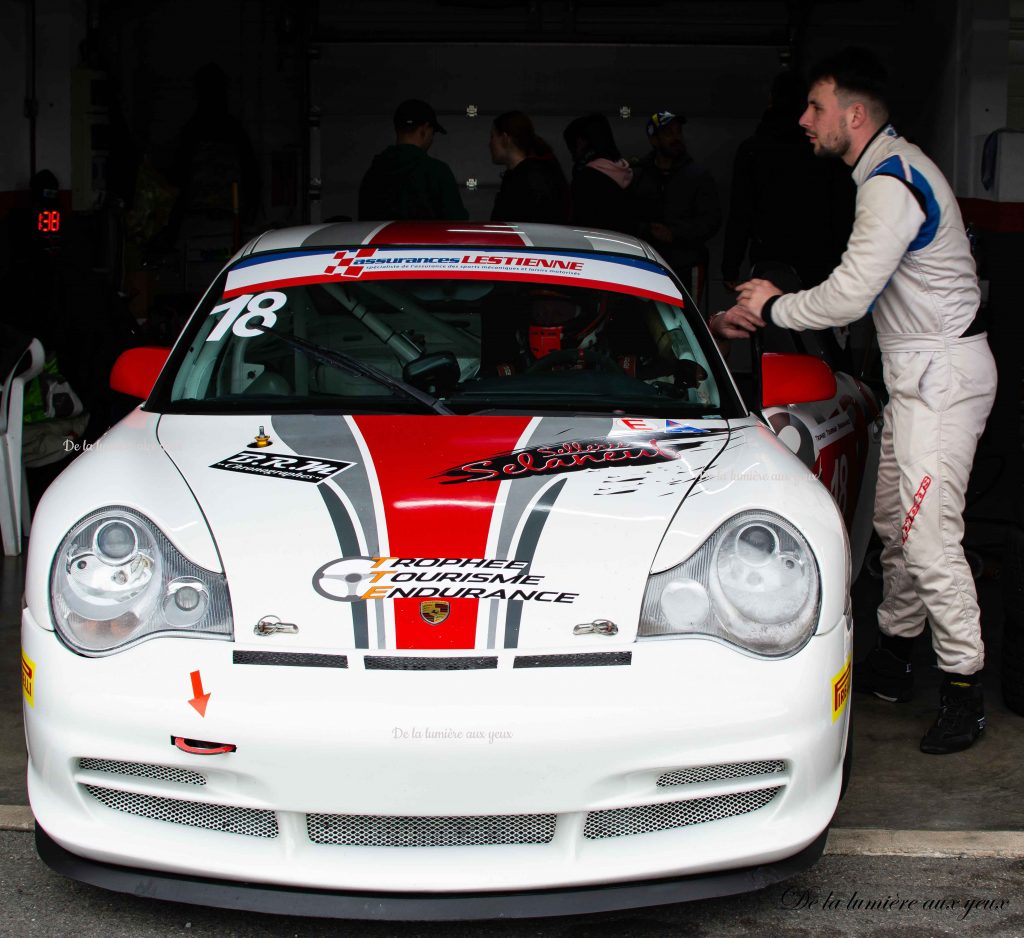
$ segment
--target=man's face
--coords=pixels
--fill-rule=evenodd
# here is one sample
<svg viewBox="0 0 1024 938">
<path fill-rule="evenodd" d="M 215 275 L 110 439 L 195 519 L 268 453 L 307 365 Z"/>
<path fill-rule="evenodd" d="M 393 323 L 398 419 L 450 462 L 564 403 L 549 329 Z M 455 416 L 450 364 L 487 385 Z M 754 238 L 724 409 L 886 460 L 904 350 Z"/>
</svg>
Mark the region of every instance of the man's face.
<svg viewBox="0 0 1024 938">
<path fill-rule="evenodd" d="M 803 128 L 813 146 L 815 156 L 844 157 L 850 148 L 851 142 L 847 121 L 848 108 L 843 107 L 837 95 L 835 82 L 830 78 L 816 82 L 808 92 L 808 104 L 799 121 L 799 125 Z"/>
<path fill-rule="evenodd" d="M 496 165 L 505 165 L 507 160 L 509 145 L 509 135 L 499 132 L 496 128 L 492 127 L 490 136 L 489 145 L 492 163 Z"/>
<path fill-rule="evenodd" d="M 681 123 L 676 119 L 666 126 L 655 131 L 650 138 L 652 146 L 659 155 L 674 160 L 680 159 L 685 153 L 685 144 L 682 136 Z"/>
</svg>

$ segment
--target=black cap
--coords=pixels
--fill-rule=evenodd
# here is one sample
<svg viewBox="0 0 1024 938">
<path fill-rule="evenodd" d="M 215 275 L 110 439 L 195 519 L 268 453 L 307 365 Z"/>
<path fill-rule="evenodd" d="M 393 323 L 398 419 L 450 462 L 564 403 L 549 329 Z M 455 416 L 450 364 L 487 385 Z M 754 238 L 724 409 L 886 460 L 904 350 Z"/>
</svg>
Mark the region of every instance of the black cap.
<svg viewBox="0 0 1024 938">
<path fill-rule="evenodd" d="M 446 133 L 445 129 L 439 124 L 435 111 L 427 102 L 417 99 L 409 99 L 402 102 L 395 110 L 393 120 L 396 131 L 406 131 L 411 130 L 425 123 L 430 124 L 436 132 Z"/>
</svg>

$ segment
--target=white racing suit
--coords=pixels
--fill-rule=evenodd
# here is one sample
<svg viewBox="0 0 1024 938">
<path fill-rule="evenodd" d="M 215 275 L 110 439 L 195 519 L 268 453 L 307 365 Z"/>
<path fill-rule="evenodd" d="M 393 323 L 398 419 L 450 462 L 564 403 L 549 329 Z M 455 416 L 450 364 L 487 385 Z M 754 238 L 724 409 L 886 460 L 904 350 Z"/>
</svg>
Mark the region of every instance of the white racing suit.
<svg viewBox="0 0 1024 938">
<path fill-rule="evenodd" d="M 842 260 L 827 280 L 811 290 L 779 297 L 766 304 L 765 318 L 789 329 L 818 329 L 843 325 L 873 311 L 889 398 L 886 408 L 873 524 L 883 543 L 883 601 L 878 612 L 879 627 L 885 635 L 911 637 L 920 634 L 928 617 L 940 669 L 969 675 L 983 668 L 984 656 L 976 591 L 963 551 L 965 492 L 975 452 L 995 395 L 996 366 L 985 336 L 975 323 L 980 295 L 973 261 L 956 199 L 941 172 L 921 151 L 887 126 L 866 146 L 852 172 L 858 187 L 854 227 Z"/>
</svg>

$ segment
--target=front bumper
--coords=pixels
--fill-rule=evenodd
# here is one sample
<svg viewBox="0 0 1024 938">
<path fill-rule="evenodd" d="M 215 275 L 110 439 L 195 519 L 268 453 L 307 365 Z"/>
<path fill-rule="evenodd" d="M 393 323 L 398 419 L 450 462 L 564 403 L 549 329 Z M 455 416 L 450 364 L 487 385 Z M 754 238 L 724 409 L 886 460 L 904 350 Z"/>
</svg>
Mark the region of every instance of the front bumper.
<svg viewBox="0 0 1024 938">
<path fill-rule="evenodd" d="M 629 663 L 598 666 L 567 657 L 556 667 L 516 668 L 514 652 L 500 652 L 496 668 L 446 671 L 373 670 L 351 652 L 344 667 L 239 664 L 231 642 L 157 639 L 110 658 L 84 659 L 68 651 L 24 612 L 23 647 L 36 666 L 33 706 L 26 706 L 30 801 L 40 826 L 58 847 L 95 868 L 136 868 L 145 883 L 203 882 L 197 901 L 220 906 L 208 881 L 257 884 L 267 895 L 316 894 L 307 914 L 372 915 L 388 895 L 409 911 L 393 917 L 426 918 L 420 900 L 468 898 L 464 918 L 511 914 L 512 894 L 571 894 L 557 911 L 588 911 L 756 888 L 774 880 L 759 869 L 783 862 L 776 879 L 812 862 L 838 801 L 848 706 L 833 719 L 833 678 L 849 660 L 849 622 L 844 620 L 788 660 L 765 662 L 706 639 L 649 642 L 616 649 Z M 237 751 L 217 756 L 188 755 L 171 745 L 174 737 L 230 743 Z M 189 704 L 194 670 L 211 696 L 204 718 Z M 345 893 L 351 904 L 327 914 L 323 891 Z M 592 905 L 592 888 L 611 885 L 614 905 Z M 522 820 L 528 829 L 526 840 L 505 834 Z M 687 878 L 688 887 L 648 881 Z"/>
</svg>

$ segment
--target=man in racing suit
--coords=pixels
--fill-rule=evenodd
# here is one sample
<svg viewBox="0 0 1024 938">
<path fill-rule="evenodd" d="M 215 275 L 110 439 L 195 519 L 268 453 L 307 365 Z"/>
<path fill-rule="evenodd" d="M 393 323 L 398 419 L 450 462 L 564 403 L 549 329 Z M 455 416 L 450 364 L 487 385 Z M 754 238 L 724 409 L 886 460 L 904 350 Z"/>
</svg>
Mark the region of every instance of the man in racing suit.
<svg viewBox="0 0 1024 938">
<path fill-rule="evenodd" d="M 954 194 L 936 165 L 890 126 L 883 91 L 885 71 L 869 52 L 850 48 L 821 63 L 812 75 L 807 107 L 800 121 L 818 155 L 835 155 L 851 167 L 857 190 L 855 225 L 840 263 L 827 280 L 813 289 L 784 295 L 769 281 L 753 279 L 740 286 L 736 307 L 713 316 L 712 331 L 723 337 L 743 337 L 768 322 L 795 329 L 820 329 L 850 323 L 870 311 L 874 317 L 888 392 L 873 524 L 883 542 L 883 600 L 878 612 L 880 643 L 855 670 L 854 687 L 891 700 L 909 700 L 912 687 L 910 644 L 930 620 L 933 645 L 943 677 L 938 718 L 920 742 L 924 753 L 949 753 L 969 747 L 985 727 L 980 673 L 985 661 L 976 591 L 962 548 L 965 492 L 974 455 L 995 395 L 995 363 L 977 317 L 980 297 L 975 268 Z"/>
</svg>

